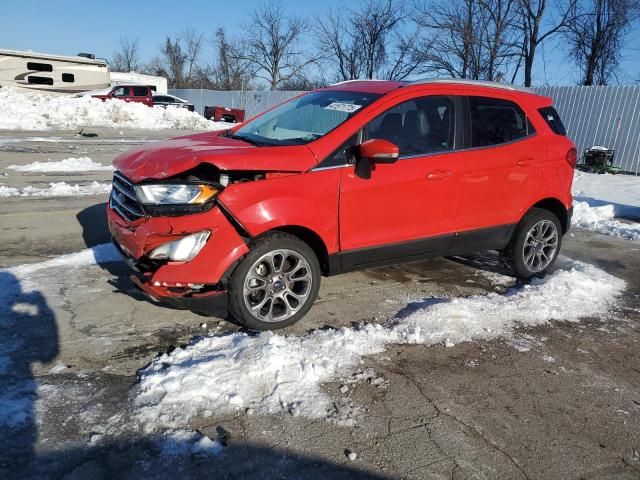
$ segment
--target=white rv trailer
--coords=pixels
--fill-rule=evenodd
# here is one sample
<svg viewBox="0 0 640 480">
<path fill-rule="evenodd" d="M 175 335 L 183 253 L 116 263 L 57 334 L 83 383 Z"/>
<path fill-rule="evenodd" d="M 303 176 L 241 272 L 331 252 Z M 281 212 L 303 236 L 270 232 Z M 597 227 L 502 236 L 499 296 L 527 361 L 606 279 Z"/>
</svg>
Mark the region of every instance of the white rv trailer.
<svg viewBox="0 0 640 480">
<path fill-rule="evenodd" d="M 113 86 L 122 83 L 134 83 L 151 86 L 152 90 L 159 94 L 167 94 L 167 80 L 165 77 L 142 74 L 135 72 L 112 72 L 110 74 L 111 81 Z"/>
<path fill-rule="evenodd" d="M 84 56 L 67 56 L 53 55 L 26 51 L 0 50 L 0 87 L 6 86 L 26 88 L 52 92 L 74 93 L 103 88 L 110 86 L 110 72 L 106 61 L 102 59 L 95 59 L 93 55 L 81 54 Z"/>
</svg>

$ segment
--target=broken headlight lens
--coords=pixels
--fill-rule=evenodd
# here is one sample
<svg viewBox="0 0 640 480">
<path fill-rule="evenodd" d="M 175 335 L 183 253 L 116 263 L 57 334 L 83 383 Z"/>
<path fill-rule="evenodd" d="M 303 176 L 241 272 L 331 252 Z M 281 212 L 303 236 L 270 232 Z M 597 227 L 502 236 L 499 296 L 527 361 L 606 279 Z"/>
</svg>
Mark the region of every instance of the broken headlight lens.
<svg viewBox="0 0 640 480">
<path fill-rule="evenodd" d="M 136 185 L 135 190 L 138 198 L 143 204 L 150 205 L 184 205 L 188 204 L 195 205 L 202 205 L 212 198 L 218 193 L 217 189 L 210 185 L 204 184 L 148 184 L 146 185 Z"/>
</svg>

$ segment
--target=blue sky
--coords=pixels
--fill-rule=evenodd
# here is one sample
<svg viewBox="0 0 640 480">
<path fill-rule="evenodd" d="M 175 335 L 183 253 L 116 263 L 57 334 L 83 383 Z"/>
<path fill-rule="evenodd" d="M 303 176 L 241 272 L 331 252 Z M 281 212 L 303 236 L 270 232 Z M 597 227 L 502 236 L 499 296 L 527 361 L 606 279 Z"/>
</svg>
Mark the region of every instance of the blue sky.
<svg viewBox="0 0 640 480">
<path fill-rule="evenodd" d="M 180 2 L 166 0 L 122 2 L 98 0 L 59 0 L 55 1 L 31 0 L 9 0 L 2 7 L 2 27 L 0 31 L 0 48 L 38 51 L 61 54 L 75 54 L 79 52 L 93 52 L 99 57 L 110 58 L 118 45 L 120 37 L 138 38 L 144 60 L 148 59 L 155 54 L 166 35 L 175 35 L 188 26 L 210 38 L 217 27 L 224 26 L 230 34 L 241 33 L 240 25 L 250 11 L 260 4 L 261 0 L 184 0 Z M 536 61 L 534 76 L 535 83 L 573 84 L 578 76 L 565 58 L 561 45 L 552 42 L 547 44 Z M 357 6 L 354 0 L 327 0 L 301 1 L 289 0 L 286 5 L 301 15 L 309 16 L 312 20 L 325 13 L 329 7 L 342 9 L 346 5 Z M 622 66 L 624 71 L 622 82 L 628 82 L 640 79 L 640 62 L 638 49 L 629 48 L 625 53 Z M 636 28 L 627 39 L 628 47 L 640 45 L 640 28 Z"/>
</svg>

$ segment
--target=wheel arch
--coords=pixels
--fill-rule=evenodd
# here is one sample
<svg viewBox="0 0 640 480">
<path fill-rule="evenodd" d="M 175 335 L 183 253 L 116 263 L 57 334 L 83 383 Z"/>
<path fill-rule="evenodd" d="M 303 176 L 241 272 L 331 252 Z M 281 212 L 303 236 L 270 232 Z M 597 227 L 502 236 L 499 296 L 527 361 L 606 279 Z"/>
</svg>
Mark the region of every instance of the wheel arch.
<svg viewBox="0 0 640 480">
<path fill-rule="evenodd" d="M 526 213 L 528 213 L 532 208 L 536 208 L 543 209 L 549 211 L 557 216 L 560 221 L 562 229 L 563 234 L 567 232 L 569 228 L 569 224 L 570 218 L 567 209 L 563 203 L 563 202 L 556 198 L 550 197 L 541 200 L 536 203 L 529 208 Z"/>
<path fill-rule="evenodd" d="M 316 255 L 320 265 L 322 275 L 328 275 L 329 271 L 329 257 L 328 250 L 325 243 L 320 235 L 307 227 L 296 225 L 289 225 L 285 226 L 280 226 L 264 232 L 261 235 L 267 234 L 271 232 L 281 232 L 293 235 L 310 246 Z"/>
</svg>

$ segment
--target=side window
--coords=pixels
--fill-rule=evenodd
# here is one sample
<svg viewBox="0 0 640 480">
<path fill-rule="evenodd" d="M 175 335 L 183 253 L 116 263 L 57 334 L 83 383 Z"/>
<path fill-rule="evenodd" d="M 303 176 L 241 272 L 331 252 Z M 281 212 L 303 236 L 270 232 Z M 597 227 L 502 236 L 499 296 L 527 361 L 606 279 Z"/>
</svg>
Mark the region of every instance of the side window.
<svg viewBox="0 0 640 480">
<path fill-rule="evenodd" d="M 129 95 L 129 88 L 127 87 L 117 87 L 113 92 L 113 96 L 118 97 L 124 97 Z"/>
<path fill-rule="evenodd" d="M 148 88 L 146 87 L 133 87 L 133 96 L 139 97 L 142 96 L 147 96 L 148 94 Z"/>
<path fill-rule="evenodd" d="M 513 102 L 507 100 L 485 97 L 469 97 L 472 139 L 472 147 L 481 147 L 506 143 L 526 137 L 534 132 L 533 127 L 520 107 Z"/>
<path fill-rule="evenodd" d="M 401 103 L 372 120 L 364 129 L 364 140 L 377 138 L 387 140 L 399 146 L 401 157 L 442 152 L 452 150 L 454 145 L 455 117 L 454 103 L 452 97 L 442 96 L 427 96 L 414 99 Z"/>
</svg>

